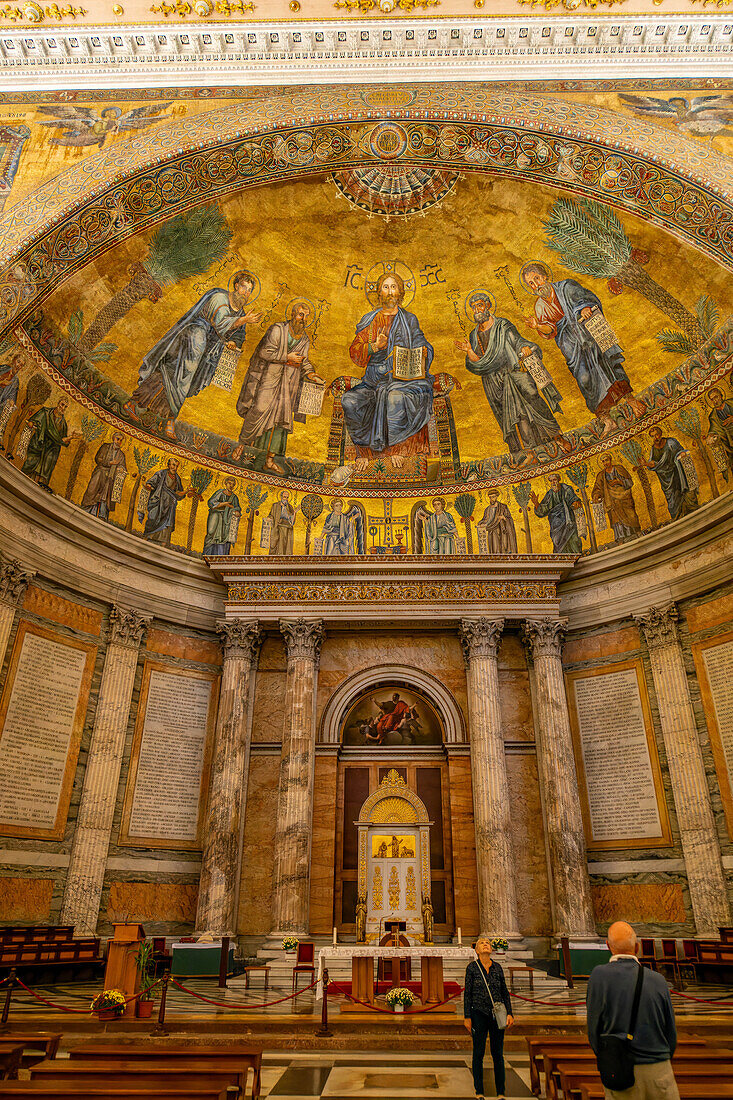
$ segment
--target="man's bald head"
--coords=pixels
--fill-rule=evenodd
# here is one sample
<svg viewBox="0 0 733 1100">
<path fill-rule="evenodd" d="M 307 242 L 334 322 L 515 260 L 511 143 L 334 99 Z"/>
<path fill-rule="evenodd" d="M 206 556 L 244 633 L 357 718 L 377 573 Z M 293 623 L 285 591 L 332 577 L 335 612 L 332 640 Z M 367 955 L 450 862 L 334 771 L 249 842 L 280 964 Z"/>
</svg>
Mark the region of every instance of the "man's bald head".
<svg viewBox="0 0 733 1100">
<path fill-rule="evenodd" d="M 625 954 L 633 955 L 637 953 L 638 947 L 638 943 L 636 934 L 633 928 L 626 922 L 619 921 L 612 924 L 608 930 L 607 937 L 607 942 L 612 955 Z"/>
</svg>

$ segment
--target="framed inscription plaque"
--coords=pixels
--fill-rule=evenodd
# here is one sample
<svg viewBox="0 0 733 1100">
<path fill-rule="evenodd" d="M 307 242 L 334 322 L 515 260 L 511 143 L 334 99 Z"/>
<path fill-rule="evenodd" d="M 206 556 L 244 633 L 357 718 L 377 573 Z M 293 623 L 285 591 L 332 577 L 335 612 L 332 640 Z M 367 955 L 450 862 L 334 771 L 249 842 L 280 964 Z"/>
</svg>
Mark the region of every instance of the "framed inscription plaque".
<svg viewBox="0 0 733 1100">
<path fill-rule="evenodd" d="M 217 706 L 219 673 L 176 668 L 153 660 L 145 660 L 119 839 L 120 845 L 181 849 L 196 849 L 201 847 Z"/>
<path fill-rule="evenodd" d="M 0 835 L 55 840 L 63 839 L 96 655 L 97 646 L 22 620 L 14 644 L 7 677 L 0 702 Z"/>
<path fill-rule="evenodd" d="M 728 836 L 733 838 L 733 631 L 691 644 L 692 648 L 709 736 L 725 814 Z"/>
<path fill-rule="evenodd" d="M 588 850 L 658 847 L 671 844 L 671 836 L 642 661 L 637 659 L 567 673 L 568 702 Z"/>
</svg>

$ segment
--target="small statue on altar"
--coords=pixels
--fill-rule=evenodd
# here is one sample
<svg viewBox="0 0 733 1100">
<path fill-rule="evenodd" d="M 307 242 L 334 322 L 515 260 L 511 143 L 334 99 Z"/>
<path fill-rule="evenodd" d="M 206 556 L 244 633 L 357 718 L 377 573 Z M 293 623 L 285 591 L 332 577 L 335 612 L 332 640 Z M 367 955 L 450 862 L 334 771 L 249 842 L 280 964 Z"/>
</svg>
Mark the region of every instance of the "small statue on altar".
<svg viewBox="0 0 733 1100">
<path fill-rule="evenodd" d="M 366 942 L 367 898 L 363 895 L 358 895 L 357 899 L 355 919 L 356 927 L 356 943 L 362 943 Z"/>
<path fill-rule="evenodd" d="M 391 852 L 392 858 L 399 858 L 399 852 L 400 844 L 398 836 L 393 835 L 391 838 Z"/>
<path fill-rule="evenodd" d="M 429 895 L 423 895 L 421 908 L 424 930 L 424 944 L 433 944 L 433 927 L 434 923 L 433 914 L 433 907 Z"/>
</svg>

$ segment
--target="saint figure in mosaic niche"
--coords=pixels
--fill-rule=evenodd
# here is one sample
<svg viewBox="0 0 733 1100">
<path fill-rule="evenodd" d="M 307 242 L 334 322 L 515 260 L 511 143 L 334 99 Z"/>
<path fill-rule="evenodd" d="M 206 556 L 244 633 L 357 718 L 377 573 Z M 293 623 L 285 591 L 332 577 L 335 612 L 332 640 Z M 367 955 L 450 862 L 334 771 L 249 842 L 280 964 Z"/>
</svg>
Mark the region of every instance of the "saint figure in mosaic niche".
<svg viewBox="0 0 733 1100">
<path fill-rule="evenodd" d="M 330 511 L 325 520 L 322 532 L 322 556 L 350 556 L 364 553 L 364 526 L 362 514 L 358 506 L 354 503 L 344 512 L 344 501 L 334 498 Z"/>
<path fill-rule="evenodd" d="M 515 525 L 508 506 L 499 499 L 499 489 L 493 488 L 488 490 L 489 504 L 486 508 L 481 519 L 477 524 L 477 530 L 479 534 L 480 546 L 485 536 L 486 542 L 486 554 L 516 554 L 518 551 Z"/>
<path fill-rule="evenodd" d="M 202 553 L 211 556 L 226 556 L 230 554 L 233 546 L 232 532 L 238 529 L 237 521 L 241 516 L 242 509 L 240 501 L 235 491 L 236 481 L 235 477 L 227 477 L 223 487 L 215 491 L 208 501 L 208 513 L 206 534 Z"/>
<path fill-rule="evenodd" d="M 179 464 L 178 459 L 169 459 L 166 468 L 155 472 L 146 483 L 145 487 L 148 493 L 144 531 L 144 538 L 165 546 L 170 546 L 172 534 L 175 526 L 178 503 L 188 495 L 194 495 L 194 490 L 185 491 L 178 472 Z M 145 516 L 138 514 L 141 521 Z"/>
<path fill-rule="evenodd" d="M 691 471 L 686 468 L 683 457 L 688 455 L 681 443 L 673 437 L 666 437 L 658 426 L 649 430 L 652 442 L 650 457 L 644 464 L 656 473 L 666 500 L 671 519 L 675 520 L 696 510 L 699 506 L 696 487 L 691 484 Z"/>
<path fill-rule="evenodd" d="M 165 434 L 175 440 L 175 421 L 186 399 L 197 395 L 212 382 L 224 350 L 240 351 L 246 338 L 246 325 L 259 322 L 261 313 L 245 308 L 258 281 L 249 271 L 240 271 L 233 276 L 230 289 L 216 288 L 206 292 L 192 308 L 171 328 L 143 359 L 139 374 L 137 387 L 124 407 L 125 412 L 132 420 L 139 420 L 140 409 L 147 410 L 165 418 Z"/>
<path fill-rule="evenodd" d="M 432 501 L 434 511 L 430 512 L 425 506 L 418 507 L 415 513 L 415 534 L 414 541 L 417 553 L 422 553 L 430 555 L 452 555 L 457 553 L 457 542 L 458 534 L 454 518 L 450 512 L 446 510 L 444 500 L 437 498 Z"/>
<path fill-rule="evenodd" d="M 70 433 L 65 415 L 69 400 L 63 396 L 54 408 L 46 407 L 40 409 L 30 417 L 28 423 L 34 430 L 28 443 L 26 457 L 22 470 L 50 492 L 49 482 L 59 457 L 62 447 L 68 447 L 72 440 L 80 438 L 80 433 L 76 432 Z"/>
<path fill-rule="evenodd" d="M 707 442 L 712 445 L 717 444 L 722 445 L 726 457 L 728 468 L 724 473 L 724 478 L 728 481 L 728 470 L 733 469 L 733 401 L 729 398 L 724 398 L 722 391 L 715 386 L 708 393 L 711 409 L 708 419 L 708 431 Z M 2 399 L 2 394 L 0 390 L 0 402 Z M 0 384 L 3 379 L 0 375 Z"/>
<path fill-rule="evenodd" d="M 646 407 L 633 396 L 632 386 L 623 368 L 625 357 L 605 319 L 601 301 L 595 294 L 572 278 L 551 282 L 549 268 L 542 261 L 524 264 L 521 273 L 522 282 L 536 295 L 534 316 L 526 322 L 545 339 L 554 339 L 574 378 L 590 412 L 604 423 L 607 433 L 613 426 L 609 416 L 611 408 L 624 397 L 637 414 L 642 417 L 646 412 Z"/>
<path fill-rule="evenodd" d="M 237 402 L 237 412 L 244 419 L 239 436 L 240 446 L 232 453 L 235 459 L 240 457 L 245 445 L 258 451 L 253 468 L 283 473 L 274 456 L 284 456 L 296 414 L 298 394 L 304 377 L 313 381 L 322 382 L 309 358 L 310 342 L 307 329 L 312 313 L 309 303 L 301 300 L 291 304 L 288 320 L 271 325 L 254 350 Z"/>
<path fill-rule="evenodd" d="M 406 286 L 398 272 L 384 271 L 375 283 L 378 307 L 364 315 L 356 325 L 356 336 L 350 347 L 351 359 L 364 373 L 358 384 L 342 395 L 342 405 L 345 424 L 357 451 L 356 472 L 364 471 L 373 457 L 388 456 L 395 470 L 403 467 L 406 456 L 427 454 L 429 450 L 428 427 L 433 405 L 433 379 L 429 372 L 435 351 L 422 331 L 417 317 L 402 307 Z M 414 376 L 402 377 L 402 360 L 416 361 L 405 353 L 424 348 L 417 377 L 408 363 L 404 371 Z"/>
<path fill-rule="evenodd" d="M 121 432 L 115 432 L 110 442 L 102 443 L 95 454 L 95 466 L 81 501 L 81 506 L 91 514 L 106 520 L 115 509 L 120 497 L 114 491 L 119 478 L 123 480 L 127 472 L 126 457 L 122 447 L 124 437 Z"/>
<path fill-rule="evenodd" d="M 455 340 L 455 346 L 466 354 L 465 366 L 469 372 L 480 377 L 490 407 L 510 452 L 518 452 L 554 439 L 566 450 L 570 448 L 553 413 L 561 409 L 561 396 L 542 364 L 542 352 L 538 345 L 521 336 L 516 327 L 507 319 L 495 315 L 495 301 L 489 291 L 477 290 L 470 295 L 467 304 L 476 323 L 467 340 Z M 536 363 L 545 380 L 540 391 L 528 368 Z"/>
<path fill-rule="evenodd" d="M 289 493 L 286 489 L 279 494 L 279 499 L 272 504 L 268 517 L 271 523 L 271 530 L 269 548 L 269 555 L 288 556 L 293 554 L 293 547 L 295 516 L 295 508 L 289 503 Z"/>
<path fill-rule="evenodd" d="M 594 503 L 602 502 L 612 528 L 615 540 L 619 541 L 641 534 L 641 527 L 632 493 L 633 480 L 631 474 L 609 454 L 603 454 L 603 467 L 596 476 L 591 498 Z"/>
<path fill-rule="evenodd" d="M 582 508 L 582 503 L 570 485 L 561 481 L 557 472 L 549 475 L 549 489 L 540 502 L 536 492 L 532 491 L 531 498 L 536 516 L 548 518 L 554 554 L 581 554 L 582 548 L 575 512 Z"/>
</svg>

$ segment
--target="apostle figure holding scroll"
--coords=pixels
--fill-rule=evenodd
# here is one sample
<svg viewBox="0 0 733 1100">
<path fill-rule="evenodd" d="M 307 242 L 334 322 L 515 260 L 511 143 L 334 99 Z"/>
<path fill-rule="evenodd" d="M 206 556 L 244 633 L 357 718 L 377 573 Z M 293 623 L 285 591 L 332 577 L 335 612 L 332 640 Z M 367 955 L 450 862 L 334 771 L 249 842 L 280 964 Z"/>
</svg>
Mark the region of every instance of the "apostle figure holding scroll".
<svg viewBox="0 0 733 1100">
<path fill-rule="evenodd" d="M 372 458 L 389 456 L 394 469 L 399 470 L 408 456 L 428 453 L 428 425 L 433 405 L 433 379 L 429 372 L 435 351 L 422 332 L 417 317 L 402 307 L 405 291 L 404 281 L 397 272 L 383 272 L 376 282 L 378 307 L 364 315 L 357 324 L 355 338 L 350 347 L 351 360 L 365 372 L 358 384 L 342 395 L 342 403 L 345 425 L 357 450 L 356 472 L 363 472 Z M 395 368 L 395 349 L 401 366 L 404 361 L 411 377 L 400 377 L 400 371 Z M 425 348 L 421 356 L 409 356 L 404 353 Z M 412 371 L 416 358 L 420 360 L 420 371 Z"/>
</svg>

